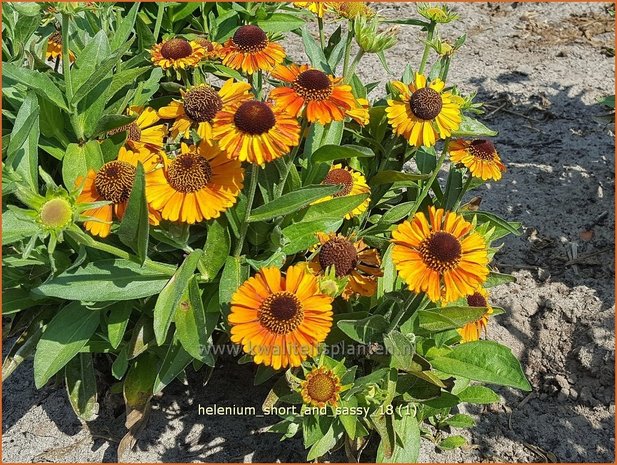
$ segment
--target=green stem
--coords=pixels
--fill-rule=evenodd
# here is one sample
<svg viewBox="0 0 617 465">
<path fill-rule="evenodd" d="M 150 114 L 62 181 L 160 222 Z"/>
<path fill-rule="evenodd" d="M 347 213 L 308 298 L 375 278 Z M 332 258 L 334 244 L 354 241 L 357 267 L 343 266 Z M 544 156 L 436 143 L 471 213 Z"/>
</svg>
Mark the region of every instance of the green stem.
<svg viewBox="0 0 617 465">
<path fill-rule="evenodd" d="M 324 50 L 325 48 L 325 39 L 323 27 L 323 18 L 319 17 L 317 17 L 320 40 L 321 49 Z"/>
<path fill-rule="evenodd" d="M 248 220 L 250 216 L 251 210 L 255 195 L 258 182 L 259 169 L 260 169 L 258 165 L 252 165 L 251 170 L 251 175 L 248 194 L 247 197 L 247 204 L 245 214 L 242 222 L 240 226 L 240 235 L 234 252 L 234 256 L 239 257 L 242 251 L 248 228 Z"/>
<path fill-rule="evenodd" d="M 351 52 L 351 48 L 354 35 L 353 32 L 353 25 L 352 21 L 348 21 L 348 31 L 344 55 L 343 70 L 343 77 L 346 78 L 349 65 L 350 56 Z"/>
<path fill-rule="evenodd" d="M 161 27 L 164 11 L 165 7 L 165 3 L 163 2 L 159 2 L 158 4 L 158 8 L 156 20 L 153 35 L 155 39 L 155 42 L 158 42 L 158 39 Z"/>
<path fill-rule="evenodd" d="M 454 211 L 458 210 L 459 207 L 462 201 L 464 196 L 469 189 L 470 186 L 473 179 L 472 173 L 468 171 L 468 176 L 463 187 L 459 196 L 455 204 L 453 209 Z"/>
<path fill-rule="evenodd" d="M 91 248 L 99 250 L 108 253 L 117 257 L 135 262 L 140 263 L 138 259 L 127 252 L 112 245 L 96 241 L 91 237 L 84 233 L 79 229 L 76 226 L 75 229 L 68 230 L 65 232 L 77 242 Z M 176 269 L 173 265 L 169 265 L 155 262 L 147 258 L 143 265 L 143 266 L 152 270 L 168 276 L 173 276 Z"/>
<path fill-rule="evenodd" d="M 288 176 L 292 166 L 293 166 L 294 162 L 300 147 L 300 142 L 294 148 L 290 154 L 286 166 L 285 172 L 282 177 L 280 183 L 277 187 L 275 191 L 275 199 L 281 196 Z M 302 122 L 300 135 L 302 139 L 308 127 L 308 120 L 303 117 Z"/>
<path fill-rule="evenodd" d="M 430 43 L 432 40 L 436 24 L 435 22 L 431 22 L 431 23 L 427 28 L 427 40 L 425 45 L 423 54 L 421 60 L 420 66 L 418 71 L 421 75 L 423 73 L 427 62 L 430 50 Z"/>
<path fill-rule="evenodd" d="M 69 15 L 62 13 L 62 62 L 63 72 L 66 88 L 67 100 L 71 102 L 73 95 L 72 76 L 71 78 L 70 61 L 69 34 Z"/>
<path fill-rule="evenodd" d="M 424 186 L 417 199 L 413 209 L 410 213 L 410 215 L 415 214 L 427 195 L 430 189 L 438 175 L 442 165 L 445 161 L 447 154 L 447 148 L 449 144 L 449 138 L 447 138 L 444 144 L 444 148 L 441 155 L 436 164 L 436 166 L 431 176 L 428 180 Z"/>
<path fill-rule="evenodd" d="M 345 76 L 345 81 L 346 83 L 350 81 L 353 76 L 355 72 L 355 70 L 361 59 L 365 53 L 364 50 L 360 49 L 357 53 L 351 65 L 348 70 L 347 74 Z"/>
</svg>

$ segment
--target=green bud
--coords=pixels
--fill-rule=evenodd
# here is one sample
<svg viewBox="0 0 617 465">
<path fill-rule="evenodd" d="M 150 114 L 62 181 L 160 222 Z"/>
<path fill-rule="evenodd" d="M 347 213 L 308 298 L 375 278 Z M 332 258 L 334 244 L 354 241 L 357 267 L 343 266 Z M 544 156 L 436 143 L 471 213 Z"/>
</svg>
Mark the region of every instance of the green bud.
<svg viewBox="0 0 617 465">
<path fill-rule="evenodd" d="M 354 32 L 357 44 L 365 53 L 379 53 L 395 45 L 397 41 L 398 28 L 394 26 L 389 28 L 384 31 L 379 32 L 379 28 L 380 22 L 377 16 L 370 18 L 358 17 L 354 22 Z"/>
</svg>

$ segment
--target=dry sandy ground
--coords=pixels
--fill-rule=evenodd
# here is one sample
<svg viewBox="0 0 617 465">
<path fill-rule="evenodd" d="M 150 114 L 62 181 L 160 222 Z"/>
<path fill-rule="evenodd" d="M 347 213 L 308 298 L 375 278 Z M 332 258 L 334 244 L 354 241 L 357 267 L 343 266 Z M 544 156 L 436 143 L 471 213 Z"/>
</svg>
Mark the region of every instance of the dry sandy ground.
<svg viewBox="0 0 617 465">
<path fill-rule="evenodd" d="M 463 20 L 444 31 L 444 37 L 455 37 L 463 30 L 469 33 L 467 43 L 452 68 L 449 79 L 467 91 L 478 90 L 479 100 L 488 102 L 485 122 L 500 131 L 496 141 L 509 170 L 501 182 L 480 190 L 484 207 L 525 225 L 523 236 L 508 239 L 496 259 L 501 271 L 514 273 L 519 283 L 495 289 L 492 301 L 508 311 L 490 323 L 490 337 L 512 347 L 521 360 L 535 390 L 528 396 L 501 388 L 502 404 L 471 412 L 477 415 L 478 425 L 464 434 L 471 440 L 469 449 L 438 453 L 432 445 L 425 442 L 421 459 L 428 462 L 518 461 L 614 462 L 614 127 L 594 118 L 604 112 L 595 99 L 614 92 L 614 58 L 610 55 L 615 31 L 603 4 L 456 4 Z M 187 386 L 177 383 L 155 401 L 150 421 L 129 461 L 216 461 L 221 462 L 304 461 L 301 441 L 279 442 L 276 436 L 262 431 L 270 419 L 250 417 L 207 417 L 198 415 L 197 405 L 221 404 L 259 407 L 269 386 L 252 387 L 253 367 L 228 361 L 218 368 L 206 388 L 195 378 Z M 32 384 L 31 365 L 27 363 L 4 385 L 3 414 L 3 461 L 117 461 L 115 447 L 124 430 L 122 409 L 109 398 L 102 400 L 102 416 L 85 430 L 69 408 L 64 390 L 49 387 L 37 392 Z M 395 76 L 400 76 L 406 62 L 417 63 L 421 44 L 402 27 L 401 42 L 387 54 Z M 360 71 L 367 81 L 388 79 L 376 61 L 367 60 Z M 381 5 L 387 17 L 413 17 L 413 4 Z M 301 47 L 289 45 L 291 55 L 301 59 Z M 590 241 L 583 233 L 599 218 Z M 573 247 L 579 258 L 571 263 Z"/>
</svg>

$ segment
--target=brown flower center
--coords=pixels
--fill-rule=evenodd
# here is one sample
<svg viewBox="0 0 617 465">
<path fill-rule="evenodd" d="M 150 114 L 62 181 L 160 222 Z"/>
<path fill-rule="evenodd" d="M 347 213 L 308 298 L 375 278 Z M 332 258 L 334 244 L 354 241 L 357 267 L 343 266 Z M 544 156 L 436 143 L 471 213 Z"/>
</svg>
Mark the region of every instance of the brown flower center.
<svg viewBox="0 0 617 465">
<path fill-rule="evenodd" d="M 238 28 L 238 29 L 233 36 L 232 41 L 241 52 L 246 53 L 254 53 L 263 50 L 266 46 L 268 42 L 267 36 L 263 30 L 257 26 L 253 25 L 246 25 Z"/>
<path fill-rule="evenodd" d="M 469 152 L 475 157 L 480 159 L 489 161 L 494 159 L 494 155 L 496 151 L 494 144 L 489 140 L 481 139 L 473 140 L 469 146 Z"/>
<path fill-rule="evenodd" d="M 335 197 L 340 197 L 348 195 L 351 191 L 353 187 L 353 176 L 348 170 L 344 169 L 335 169 L 330 171 L 324 179 L 322 184 L 331 185 L 341 185 L 341 190 L 332 195 Z"/>
<path fill-rule="evenodd" d="M 292 84 L 292 86 L 296 93 L 307 100 L 325 100 L 331 96 L 332 92 L 332 87 L 329 77 L 321 71 L 311 69 L 300 73 Z"/>
<path fill-rule="evenodd" d="M 318 255 L 319 264 L 324 270 L 330 266 L 335 266 L 335 273 L 337 277 L 346 276 L 350 274 L 355 268 L 358 262 L 358 255 L 353 243 L 345 238 L 336 236 L 328 241 L 322 246 Z"/>
<path fill-rule="evenodd" d="M 114 135 L 123 132 L 127 131 L 127 141 L 140 141 L 141 137 L 141 130 L 139 126 L 138 126 L 136 122 L 133 122 L 128 124 L 112 130 L 108 132 L 108 135 Z"/>
<path fill-rule="evenodd" d="M 185 193 L 195 192 L 206 186 L 212 180 L 213 174 L 212 169 L 206 158 L 195 153 L 190 152 L 180 155 L 172 161 L 167 172 L 167 178 L 171 187 L 177 191 Z"/>
<path fill-rule="evenodd" d="M 332 401 L 336 399 L 337 386 L 332 374 L 328 371 L 324 372 L 315 373 L 307 382 L 306 391 L 309 397 L 316 402 L 320 403 L 324 403 L 328 401 Z"/>
<path fill-rule="evenodd" d="M 262 326 L 271 332 L 278 334 L 287 334 L 295 330 L 302 322 L 304 318 L 304 314 L 301 302 L 295 294 L 283 291 L 271 295 L 263 301 L 258 311 L 258 317 Z"/>
<path fill-rule="evenodd" d="M 248 101 L 241 104 L 234 115 L 234 123 L 237 128 L 246 133 L 253 135 L 257 135 L 265 133 L 275 126 L 276 122 L 275 116 L 273 111 L 266 103 L 258 101 Z"/>
<path fill-rule="evenodd" d="M 441 231 L 433 233 L 420 244 L 419 252 L 425 265 L 431 269 L 441 273 L 454 268 L 458 265 L 462 256 L 462 247 L 460 241 L 450 233 Z"/>
<path fill-rule="evenodd" d="M 480 292 L 475 292 L 475 293 L 467 297 L 467 302 L 470 307 L 487 307 L 488 305 L 486 298 L 479 293 Z"/>
<path fill-rule="evenodd" d="M 163 44 L 160 51 L 162 56 L 167 59 L 178 60 L 190 56 L 193 50 L 190 44 L 187 40 L 180 38 L 172 38 Z"/>
<path fill-rule="evenodd" d="M 94 183 L 96 191 L 104 200 L 113 202 L 115 204 L 123 202 L 127 200 L 130 194 L 133 184 L 136 171 L 135 167 L 126 162 L 115 160 L 107 163 L 103 165 L 96 175 Z"/>
<path fill-rule="evenodd" d="M 410 108 L 413 114 L 420 119 L 425 120 L 431 120 L 438 116 L 443 106 L 442 99 L 439 93 L 428 87 L 422 88 L 415 91 L 412 95 L 409 102 Z"/>
<path fill-rule="evenodd" d="M 50 42 L 56 43 L 61 45 L 62 41 L 61 31 L 56 31 L 55 32 L 51 34 L 48 40 Z"/>
<path fill-rule="evenodd" d="M 186 93 L 183 99 L 183 104 L 184 110 L 191 120 L 198 123 L 205 122 L 212 122 L 217 113 L 221 110 L 223 106 L 222 99 L 214 89 L 207 85 L 200 85 L 193 88 Z"/>
</svg>

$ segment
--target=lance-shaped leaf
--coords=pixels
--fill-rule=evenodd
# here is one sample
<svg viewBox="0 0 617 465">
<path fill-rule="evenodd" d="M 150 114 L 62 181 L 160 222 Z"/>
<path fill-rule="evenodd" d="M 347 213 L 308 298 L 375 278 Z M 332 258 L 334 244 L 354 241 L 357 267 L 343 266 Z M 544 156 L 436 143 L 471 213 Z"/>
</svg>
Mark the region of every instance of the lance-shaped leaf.
<svg viewBox="0 0 617 465">
<path fill-rule="evenodd" d="M 118 230 L 118 236 L 121 242 L 131 248 L 136 254 L 141 264 L 143 264 L 147 257 L 149 234 L 148 206 L 145 193 L 145 175 L 143 165 L 138 161 L 135 177 L 124 216 Z"/>
<path fill-rule="evenodd" d="M 253 210 L 250 215 L 248 222 L 263 221 L 268 220 L 279 216 L 283 216 L 297 211 L 313 202 L 338 192 L 342 186 L 334 185 L 311 185 L 285 195 Z"/>
</svg>

